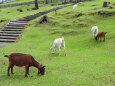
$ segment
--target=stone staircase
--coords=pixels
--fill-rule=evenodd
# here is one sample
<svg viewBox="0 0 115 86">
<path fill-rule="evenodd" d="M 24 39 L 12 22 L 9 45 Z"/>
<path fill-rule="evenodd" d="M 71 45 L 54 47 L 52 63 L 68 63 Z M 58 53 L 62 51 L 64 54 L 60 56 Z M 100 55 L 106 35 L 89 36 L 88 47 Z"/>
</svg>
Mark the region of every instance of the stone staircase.
<svg viewBox="0 0 115 86">
<path fill-rule="evenodd" d="M 72 6 L 70 5 L 66 5 L 68 6 L 63 6 L 55 8 L 45 11 L 44 11 L 34 14 L 24 17 L 23 18 L 11 21 L 10 21 L 4 26 L 0 32 L 0 44 L 3 43 L 10 43 L 18 41 L 19 38 L 21 37 L 24 30 L 28 24 L 28 22 L 38 17 L 53 11 L 55 11 L 62 8 L 69 6 Z"/>
<path fill-rule="evenodd" d="M 15 42 L 21 37 L 22 33 L 23 32 L 25 28 L 28 23 L 28 21 L 14 20 L 15 21 L 10 21 L 4 26 L 0 32 L 0 42 L 9 42 L 7 43 L 11 42 L 9 43 L 14 42 Z"/>
</svg>

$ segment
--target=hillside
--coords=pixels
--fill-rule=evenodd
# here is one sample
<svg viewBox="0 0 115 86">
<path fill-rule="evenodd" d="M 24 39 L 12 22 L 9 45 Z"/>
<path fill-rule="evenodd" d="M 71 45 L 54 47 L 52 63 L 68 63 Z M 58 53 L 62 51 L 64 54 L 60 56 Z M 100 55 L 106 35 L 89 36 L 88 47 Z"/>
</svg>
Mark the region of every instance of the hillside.
<svg viewBox="0 0 115 86">
<path fill-rule="evenodd" d="M 87 2 L 83 2 L 78 4 L 78 8 L 74 10 L 72 8 L 73 6 L 68 7 L 58 10 L 57 13 L 53 12 L 47 14 L 48 19 L 48 23 L 40 24 L 38 22 L 42 16 L 30 22 L 28 27 L 26 28 L 20 41 L 8 47 L 1 49 L 0 50 L 0 86 L 38 86 L 36 85 L 43 86 L 114 86 L 115 84 L 115 29 L 114 27 L 115 25 L 115 1 L 113 0 L 107 0 L 111 2 L 110 6 L 112 6 L 111 10 L 110 7 L 104 8 L 102 8 L 103 1 L 106 1 L 104 0 L 100 0 L 102 1 L 96 0 L 98 1 Z M 20 67 L 14 67 L 14 74 L 9 77 L 7 75 L 8 59 L 3 57 L 5 56 L 3 55 L 8 55 L 12 53 L 14 52 L 23 53 L 32 55 L 37 61 L 45 65 L 46 67 L 46 72 L 44 76 L 41 76 L 43 75 L 37 77 L 37 69 L 33 67 L 30 68 L 30 75 L 26 78 L 24 78 L 25 70 L 23 67 L 19 68 Z M 67 55 L 68 56 L 64 56 L 64 51 L 62 48 L 61 52 L 61 56 L 59 58 L 58 53 L 58 49 L 52 56 L 50 48 L 52 46 L 54 39 L 64 36 L 65 40 Z M 99 32 L 103 31 L 107 32 L 106 38 L 105 42 L 101 41 L 102 42 L 96 42 L 96 41 L 92 39 L 91 28 L 96 24 L 99 28 Z M 11 16 L 7 15 L 7 16 L 3 15 L 3 18 L 3 19 L 7 19 L 12 20 L 10 19 L 20 18 L 29 14 L 29 12 L 26 13 L 26 12 L 21 15 L 17 16 Z M 104 18 L 103 16 L 98 14 L 99 11 L 104 12 L 105 12 Z M 50 5 L 48 8 L 44 7 L 42 8 L 45 8 L 38 11 L 40 11 L 52 8 Z M 1 11 L 5 13 L 7 12 L 5 9 Z M 12 8 L 9 10 L 13 10 L 18 8 Z M 31 14 L 35 12 L 37 11 L 32 11 Z M 27 7 L 23 8 L 27 10 Z M 2 17 L 0 17 L 1 20 L 2 18 Z M 13 12 L 12 15 L 14 14 Z"/>
<path fill-rule="evenodd" d="M 34 2 L 36 0 L 16 0 L 11 2 L 5 3 L 1 3 L 0 5 L 8 5 L 21 3 L 30 2 Z M 50 4 L 50 2 L 52 2 L 56 3 L 57 2 L 64 2 L 65 0 L 48 0 Z M 45 0 L 38 0 L 38 2 L 44 2 L 45 4 Z M 66 0 L 68 3 L 69 1 L 70 0 Z M 72 0 L 74 1 L 76 0 Z"/>
</svg>

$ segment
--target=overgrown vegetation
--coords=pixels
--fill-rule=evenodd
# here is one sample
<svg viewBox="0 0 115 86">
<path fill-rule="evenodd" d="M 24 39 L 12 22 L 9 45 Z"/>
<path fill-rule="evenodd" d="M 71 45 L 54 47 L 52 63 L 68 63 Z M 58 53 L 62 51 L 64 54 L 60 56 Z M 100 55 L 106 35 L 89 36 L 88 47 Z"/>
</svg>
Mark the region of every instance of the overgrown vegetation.
<svg viewBox="0 0 115 86">
<path fill-rule="evenodd" d="M 58 13 L 52 12 L 47 15 L 48 17 L 48 23 L 40 24 L 38 22 L 41 17 L 38 18 L 30 22 L 29 26 L 26 28 L 20 41 L 8 47 L 4 48 L 0 50 L 0 85 L 5 86 L 38 86 L 36 85 L 43 86 L 96 86 L 114 86 L 115 84 L 115 45 L 115 29 L 114 25 L 115 19 L 115 13 L 114 15 L 115 9 L 114 10 L 115 5 L 115 1 L 111 0 L 107 0 L 110 1 L 113 8 L 114 9 L 109 9 L 109 7 L 105 8 L 102 8 L 103 1 L 106 1 L 104 0 L 100 0 L 102 1 L 97 0 L 92 2 L 79 3 L 78 9 L 73 11 L 72 6 L 61 9 L 56 12 Z M 37 77 L 37 69 L 33 68 L 30 68 L 30 75 L 28 78 L 24 78 L 24 74 L 25 72 L 24 68 L 14 67 L 14 74 L 9 77 L 7 75 L 8 59 L 3 57 L 4 55 L 13 53 L 14 52 L 30 54 L 39 62 L 45 65 L 46 67 L 46 75 Z M 51 46 L 54 40 L 54 39 L 64 36 L 66 45 L 67 56 L 64 56 L 64 52 L 62 48 L 61 53 L 62 54 L 59 58 L 57 50 L 52 56 L 50 49 Z M 90 28 L 96 24 L 99 28 L 99 32 L 104 31 L 108 32 L 107 33 L 105 42 L 101 41 L 102 42 L 97 42 L 94 40 L 92 40 Z M 111 16 L 107 15 L 102 16 L 98 15 L 98 11 L 103 11 L 107 13 L 113 13 Z M 8 18 L 13 20 L 12 16 L 11 18 L 3 16 L 6 20 Z M 20 17 L 28 14 L 24 13 L 23 15 L 20 15 Z M 82 15 L 78 16 L 81 12 Z M 10 9 L 11 10 L 14 8 Z"/>
</svg>

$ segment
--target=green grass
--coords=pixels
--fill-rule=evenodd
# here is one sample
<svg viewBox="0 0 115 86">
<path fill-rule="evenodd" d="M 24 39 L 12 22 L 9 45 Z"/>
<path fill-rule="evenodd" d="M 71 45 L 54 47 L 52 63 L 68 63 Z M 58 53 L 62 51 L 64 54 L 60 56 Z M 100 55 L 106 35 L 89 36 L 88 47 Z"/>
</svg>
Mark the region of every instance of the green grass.
<svg viewBox="0 0 115 86">
<path fill-rule="evenodd" d="M 36 0 L 15 0 L 17 1 L 7 2 L 9 3 L 4 3 L 0 4 L 1 6 L 4 5 L 8 5 L 15 4 L 28 2 L 34 1 Z M 52 2 L 64 2 L 65 0 L 58 0 L 59 1 L 55 0 L 52 0 Z M 38 0 L 40 3 L 40 1 L 44 1 L 45 3 L 46 0 Z M 47 1 L 51 2 L 51 0 L 49 0 Z M 68 1 L 70 0 L 66 0 L 67 1 Z"/>
<path fill-rule="evenodd" d="M 17 1 L 7 2 L 9 3 L 4 3 L 0 4 L 1 5 L 7 5 L 14 4 L 27 2 L 33 1 L 35 0 L 15 0 Z"/>
<path fill-rule="evenodd" d="M 79 4 L 79 6 L 77 10 L 72 10 L 72 6 L 61 9 L 57 11 L 57 14 L 54 12 L 47 14 L 49 22 L 47 23 L 42 24 L 38 24 L 37 22 L 41 17 L 38 18 L 32 21 L 28 27 L 26 28 L 20 41 L 8 47 L 4 48 L 0 50 L 0 86 L 38 86 L 36 85 L 43 86 L 114 86 L 115 84 L 115 30 L 114 26 L 115 19 L 115 15 L 103 17 L 96 14 L 95 15 L 91 15 L 91 13 L 94 13 L 99 11 L 102 10 L 106 12 L 115 12 L 115 9 L 102 8 L 102 2 L 104 1 L 100 0 L 102 1 L 96 1 L 84 3 Z M 46 67 L 46 74 L 43 76 L 36 76 L 37 74 L 37 69 L 33 67 L 31 68 L 30 69 L 30 74 L 31 75 L 26 78 L 24 78 L 25 71 L 24 68 L 14 67 L 14 72 L 15 74 L 8 77 L 7 75 L 8 59 L 3 57 L 4 55 L 13 53 L 14 52 L 30 54 L 39 62 L 45 65 Z M 61 55 L 59 58 L 58 54 L 58 50 L 54 53 L 56 54 L 51 55 L 50 47 L 51 47 L 54 40 L 55 39 L 64 36 L 66 45 L 67 56 L 64 56 L 64 52 L 63 48 L 61 51 Z M 101 41 L 102 42 L 97 42 L 94 40 L 92 40 L 90 28 L 96 24 L 99 28 L 99 32 L 104 31 L 108 32 L 107 33 L 105 42 Z M 78 14 L 83 12 L 83 15 L 77 18 L 73 17 Z M 115 3 L 115 1 L 111 0 L 112 4 Z M 95 11 L 94 8 L 98 8 Z M 96 5 L 97 6 L 92 6 L 92 5 Z M 30 76 L 33 75 L 33 77 Z"/>
<path fill-rule="evenodd" d="M 29 15 L 40 12 L 46 10 L 52 9 L 53 8 L 57 6 L 44 5 L 40 4 L 42 5 L 39 5 L 39 9 L 38 10 L 30 10 L 36 6 L 32 5 L 28 6 L 27 5 L 23 6 L 13 7 L 12 8 L 0 9 L 1 12 L 0 17 L 1 15 L 0 19 L 4 19 L 11 20 L 21 18 L 25 16 Z M 18 9 L 22 9 L 23 11 L 24 12 L 20 12 L 16 10 Z M 27 11 L 27 9 L 31 9 L 29 10 L 31 11 Z"/>
<path fill-rule="evenodd" d="M 58 6 L 50 6 L 49 4 L 47 5 L 40 4 L 39 7 L 39 9 L 37 10 L 31 10 L 33 7 L 34 9 L 34 5 L 32 5 L 26 6 L 28 5 L 15 7 L 10 8 L 0 9 L 0 13 L 1 11 L 0 16 L 0 21 L 2 20 L 6 20 L 2 22 L 0 22 L 0 30 L 6 23 L 7 22 L 11 20 L 18 19 L 29 15 L 37 13 L 43 11 L 51 9 L 56 7 Z M 20 12 L 16 10 L 18 9 L 22 9 L 23 11 L 24 12 Z M 27 11 L 27 9 L 30 9 L 30 10 L 31 11 Z"/>
</svg>

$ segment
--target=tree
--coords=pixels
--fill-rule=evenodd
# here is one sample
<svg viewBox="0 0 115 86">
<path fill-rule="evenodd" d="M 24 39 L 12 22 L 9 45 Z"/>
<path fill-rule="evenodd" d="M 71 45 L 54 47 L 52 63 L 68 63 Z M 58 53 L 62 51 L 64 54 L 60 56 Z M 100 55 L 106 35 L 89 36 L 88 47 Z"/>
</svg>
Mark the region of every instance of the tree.
<svg viewBox="0 0 115 86">
<path fill-rule="evenodd" d="M 46 0 L 46 4 L 48 4 L 48 0 Z"/>
<path fill-rule="evenodd" d="M 35 9 L 39 9 L 38 4 L 38 0 L 35 0 Z"/>
<path fill-rule="evenodd" d="M 72 0 L 68 1 L 71 3 L 72 3 Z"/>
</svg>

